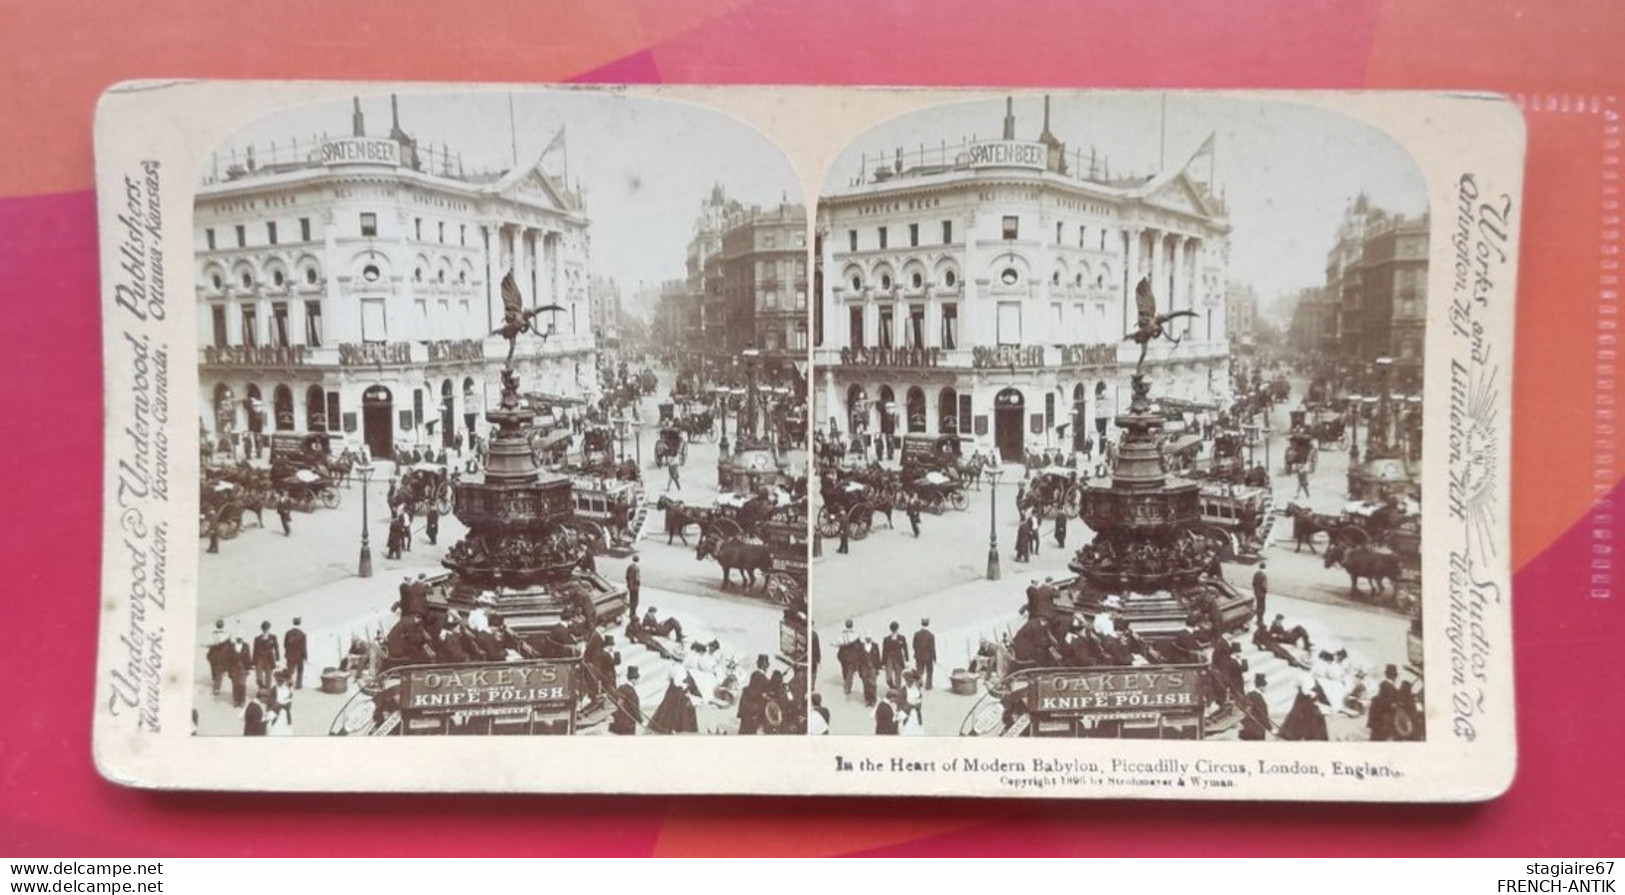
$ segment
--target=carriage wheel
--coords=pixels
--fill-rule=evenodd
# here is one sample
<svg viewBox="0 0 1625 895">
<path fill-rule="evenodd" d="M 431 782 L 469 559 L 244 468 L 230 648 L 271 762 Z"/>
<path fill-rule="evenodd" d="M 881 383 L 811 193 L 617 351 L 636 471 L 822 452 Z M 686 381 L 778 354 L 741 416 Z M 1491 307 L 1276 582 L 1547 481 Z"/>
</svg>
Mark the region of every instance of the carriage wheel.
<svg viewBox="0 0 1625 895">
<path fill-rule="evenodd" d="M 949 493 L 949 503 L 956 511 L 965 511 L 968 507 L 968 497 L 962 489 L 958 489 Z"/>
<path fill-rule="evenodd" d="M 1235 540 L 1229 532 L 1217 526 L 1208 525 L 1195 528 L 1193 532 L 1215 551 L 1221 561 L 1235 561 L 1238 552 Z"/>
<path fill-rule="evenodd" d="M 787 607 L 797 604 L 804 596 L 804 590 L 794 576 L 786 572 L 772 571 L 767 574 L 765 582 L 765 591 L 768 597 L 777 605 Z"/>
<path fill-rule="evenodd" d="M 322 489 L 319 495 L 320 500 L 324 507 L 328 509 L 335 509 L 339 507 L 341 499 L 339 493 L 333 488 L 329 486 Z"/>
<path fill-rule="evenodd" d="M 833 538 L 839 536 L 840 522 L 840 516 L 828 506 L 820 508 L 817 521 L 818 532 L 822 538 Z"/>
<path fill-rule="evenodd" d="M 713 521 L 711 527 L 711 532 L 720 538 L 725 539 L 738 537 L 743 534 L 743 530 L 736 520 L 729 518 L 720 518 Z"/>
<path fill-rule="evenodd" d="M 607 548 L 609 544 L 607 533 L 603 527 L 595 521 L 582 519 L 576 519 L 568 523 L 580 533 L 594 553 L 600 552 Z"/>
<path fill-rule="evenodd" d="M 874 508 L 869 504 L 860 502 L 849 510 L 847 514 L 850 528 L 850 540 L 861 541 L 870 533 Z"/>
<path fill-rule="evenodd" d="M 1002 702 L 997 699 L 987 698 L 973 711 L 971 717 L 967 719 L 966 725 L 969 735 L 978 736 L 997 736 L 1002 733 L 1004 726 L 1004 708 Z"/>
<path fill-rule="evenodd" d="M 1366 545 L 1370 539 L 1369 535 L 1360 527 L 1353 525 L 1348 525 L 1336 531 L 1336 541 L 1346 548 L 1351 549 Z"/>
<path fill-rule="evenodd" d="M 1395 739 L 1401 741 L 1412 741 L 1420 739 L 1421 725 L 1421 720 L 1411 706 L 1403 703 L 1399 703 L 1392 706 L 1391 722 Z"/>
</svg>

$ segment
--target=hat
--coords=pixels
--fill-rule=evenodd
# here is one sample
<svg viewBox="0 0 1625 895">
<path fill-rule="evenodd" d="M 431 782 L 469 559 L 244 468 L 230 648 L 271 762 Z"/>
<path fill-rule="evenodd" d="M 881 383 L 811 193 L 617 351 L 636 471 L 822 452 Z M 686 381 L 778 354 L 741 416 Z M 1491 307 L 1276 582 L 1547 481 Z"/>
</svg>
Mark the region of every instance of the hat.
<svg viewBox="0 0 1625 895">
<path fill-rule="evenodd" d="M 630 682 L 639 680 L 640 674 L 638 666 L 631 666 L 626 669 L 626 680 Z"/>
<path fill-rule="evenodd" d="M 1254 686 L 1261 689 L 1267 685 L 1267 678 L 1264 672 L 1259 672 L 1254 675 L 1253 680 Z"/>
<path fill-rule="evenodd" d="M 292 624 L 296 626 L 302 624 L 302 617 L 293 617 Z"/>
<path fill-rule="evenodd" d="M 1398 673 L 1398 667 L 1394 664 L 1390 663 L 1385 666 L 1385 676 L 1390 678 L 1397 677 Z"/>
<path fill-rule="evenodd" d="M 225 626 L 224 619 L 218 618 L 214 622 L 215 629 L 219 630 L 223 630 Z"/>
<path fill-rule="evenodd" d="M 930 618 L 922 618 L 920 623 L 922 627 L 928 627 L 930 623 Z"/>
</svg>

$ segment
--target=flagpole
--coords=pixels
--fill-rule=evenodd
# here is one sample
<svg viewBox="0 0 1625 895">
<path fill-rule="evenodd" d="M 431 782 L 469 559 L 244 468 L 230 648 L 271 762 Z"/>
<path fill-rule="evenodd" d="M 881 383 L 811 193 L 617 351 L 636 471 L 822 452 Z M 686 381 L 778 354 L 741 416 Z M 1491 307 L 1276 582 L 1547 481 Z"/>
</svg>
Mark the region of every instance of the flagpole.
<svg viewBox="0 0 1625 895">
<path fill-rule="evenodd" d="M 508 101 L 510 117 L 510 139 L 512 158 L 512 164 L 516 169 L 518 164 L 517 149 L 517 142 L 513 94 L 510 90 L 508 94 Z"/>
<path fill-rule="evenodd" d="M 1166 167 L 1166 152 L 1167 94 L 1162 92 L 1161 97 L 1160 130 L 1159 135 L 1159 175 Z"/>
</svg>

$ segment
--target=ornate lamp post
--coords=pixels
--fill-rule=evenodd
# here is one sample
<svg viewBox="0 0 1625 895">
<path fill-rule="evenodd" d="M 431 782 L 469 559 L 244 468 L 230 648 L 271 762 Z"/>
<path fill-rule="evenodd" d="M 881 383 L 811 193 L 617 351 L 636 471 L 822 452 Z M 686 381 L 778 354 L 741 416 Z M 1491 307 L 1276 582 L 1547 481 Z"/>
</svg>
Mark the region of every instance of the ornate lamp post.
<svg viewBox="0 0 1625 895">
<path fill-rule="evenodd" d="M 1360 454 L 1358 442 L 1360 415 L 1360 409 L 1362 405 L 1363 397 L 1358 394 L 1349 394 L 1347 398 L 1350 408 L 1349 412 L 1350 424 L 1349 442 L 1350 446 L 1350 469 L 1358 463 Z"/>
<path fill-rule="evenodd" d="M 989 468 L 985 474 L 989 477 L 990 485 L 990 534 L 986 576 L 987 580 L 1000 580 L 1000 563 L 996 527 L 997 485 L 1004 469 L 996 465 Z"/>
<path fill-rule="evenodd" d="M 363 489 L 362 501 L 363 513 L 360 554 L 359 558 L 358 577 L 369 578 L 373 576 L 372 557 L 370 546 L 369 518 L 368 505 L 368 487 L 374 468 L 370 461 L 356 467 L 356 471 L 360 473 Z"/>
<path fill-rule="evenodd" d="M 715 391 L 720 409 L 720 416 L 721 434 L 719 444 L 719 456 L 726 456 L 729 452 L 729 442 L 727 432 L 728 407 L 731 399 L 732 389 L 725 386 L 719 386 Z"/>
</svg>

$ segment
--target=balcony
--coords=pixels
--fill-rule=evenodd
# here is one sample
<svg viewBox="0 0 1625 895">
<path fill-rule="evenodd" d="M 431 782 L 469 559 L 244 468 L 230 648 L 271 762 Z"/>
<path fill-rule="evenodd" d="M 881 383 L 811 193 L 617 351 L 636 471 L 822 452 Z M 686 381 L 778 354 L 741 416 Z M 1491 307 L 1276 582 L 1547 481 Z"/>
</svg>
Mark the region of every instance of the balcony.
<svg viewBox="0 0 1625 895">
<path fill-rule="evenodd" d="M 299 345 L 284 347 L 256 346 L 200 347 L 199 366 L 229 368 L 357 367 L 402 367 L 464 363 L 501 363 L 507 356 L 507 342 L 495 337 L 480 339 L 371 342 L 346 342 L 314 347 Z M 568 356 L 593 350 L 596 342 L 590 333 L 550 335 L 544 344 L 536 346 L 536 336 L 521 336 L 520 354 L 547 358 Z M 528 340 L 533 343 L 528 349 L 524 343 Z"/>
</svg>

